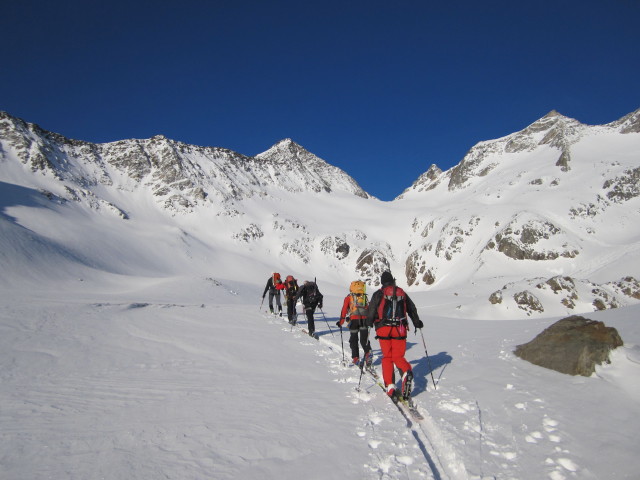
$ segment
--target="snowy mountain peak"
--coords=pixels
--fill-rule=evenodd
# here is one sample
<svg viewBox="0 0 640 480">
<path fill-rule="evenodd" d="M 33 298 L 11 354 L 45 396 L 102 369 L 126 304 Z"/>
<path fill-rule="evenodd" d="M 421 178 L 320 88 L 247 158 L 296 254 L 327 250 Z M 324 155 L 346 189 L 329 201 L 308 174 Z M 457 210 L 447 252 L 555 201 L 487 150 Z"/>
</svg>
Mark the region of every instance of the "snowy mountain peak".
<svg viewBox="0 0 640 480">
<path fill-rule="evenodd" d="M 275 144 L 266 151 L 256 155 L 256 158 L 261 159 L 277 160 L 278 159 L 293 159 L 303 161 L 318 161 L 320 159 L 308 151 L 303 147 L 289 138 L 281 140 Z"/>
<path fill-rule="evenodd" d="M 3 112 L 0 116 L 0 158 L 11 159 L 27 168 L 24 174 L 38 171 L 57 178 L 58 184 L 48 186 L 56 195 L 78 197 L 79 190 L 97 190 L 90 195 L 106 195 L 99 185 L 132 191 L 150 190 L 151 197 L 164 208 L 189 211 L 198 205 L 212 204 L 219 209 L 220 203 L 267 195 L 270 189 L 294 192 L 322 192 L 343 191 L 365 198 L 369 197 L 349 175 L 315 156 L 290 139 L 284 139 L 257 157 L 248 157 L 224 148 L 193 146 L 169 139 L 163 135 L 156 135 L 148 139 L 139 140 L 133 139 L 100 144 L 70 140 Z M 102 199 L 111 204 L 112 200 Z"/>
<path fill-rule="evenodd" d="M 273 145 L 269 150 L 259 154 L 254 158 L 264 162 L 269 162 L 280 168 L 286 165 L 286 170 L 304 181 L 307 189 L 318 192 L 323 191 L 330 192 L 334 190 L 345 190 L 363 198 L 371 197 L 358 185 L 356 181 L 342 170 L 329 164 L 289 138 L 286 138 Z"/>
<path fill-rule="evenodd" d="M 619 120 L 607 125 L 619 131 L 624 134 L 633 133 L 640 133 L 640 109 L 637 110 L 625 116 Z"/>
</svg>

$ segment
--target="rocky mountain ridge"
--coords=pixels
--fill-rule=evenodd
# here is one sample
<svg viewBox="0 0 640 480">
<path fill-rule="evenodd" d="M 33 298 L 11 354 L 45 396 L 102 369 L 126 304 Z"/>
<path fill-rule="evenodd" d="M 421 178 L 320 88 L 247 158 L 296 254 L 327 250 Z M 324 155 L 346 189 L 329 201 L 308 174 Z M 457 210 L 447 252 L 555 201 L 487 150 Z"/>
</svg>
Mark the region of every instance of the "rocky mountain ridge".
<svg viewBox="0 0 640 480">
<path fill-rule="evenodd" d="M 636 220 L 640 207 L 640 109 L 604 126 L 588 126 L 553 111 L 519 132 L 473 146 L 458 165 L 444 172 L 434 164 L 393 202 L 381 202 L 364 192 L 353 178 L 286 138 L 259 155 L 251 158 L 224 148 L 187 145 L 162 136 L 100 144 L 72 140 L 0 112 L 0 181 L 38 190 L 51 206 L 81 206 L 92 215 L 111 215 L 123 221 L 139 222 L 148 215 L 139 203 L 154 203 L 159 222 L 175 223 L 187 261 L 196 256 L 190 251 L 196 241 L 213 250 L 272 262 L 295 271 L 322 266 L 339 281 L 356 275 L 375 287 L 382 271 L 389 269 L 411 289 L 426 290 L 460 289 L 463 285 L 481 285 L 481 299 L 458 307 L 462 315 L 499 309 L 530 315 L 554 315 L 622 306 L 639 300 L 640 228 Z"/>
<path fill-rule="evenodd" d="M 249 157 L 224 148 L 194 146 L 171 140 L 161 135 L 146 139 L 133 139 L 100 144 L 68 139 L 12 116 L 5 112 L 0 112 L 0 137 L 5 155 L 11 153 L 34 173 L 52 176 L 62 183 L 66 182 L 81 187 L 114 186 L 132 191 L 142 188 L 149 190 L 156 200 L 166 208 L 178 210 L 189 209 L 206 201 L 225 204 L 256 196 L 266 196 L 270 188 L 295 192 L 343 190 L 365 198 L 369 197 L 350 176 L 338 168 L 328 164 L 289 139 L 281 141 L 262 154 L 255 157 Z"/>
</svg>

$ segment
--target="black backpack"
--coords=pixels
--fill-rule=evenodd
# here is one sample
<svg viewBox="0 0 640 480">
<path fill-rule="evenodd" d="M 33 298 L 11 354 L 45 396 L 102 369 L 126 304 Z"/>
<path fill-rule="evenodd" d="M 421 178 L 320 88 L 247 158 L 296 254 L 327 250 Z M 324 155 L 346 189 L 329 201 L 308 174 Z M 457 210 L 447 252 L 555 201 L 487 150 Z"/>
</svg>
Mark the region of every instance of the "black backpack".
<svg viewBox="0 0 640 480">
<path fill-rule="evenodd" d="M 306 293 L 306 299 L 309 304 L 313 304 L 319 302 L 320 297 L 317 285 L 315 282 L 309 282 L 304 286 Z"/>
</svg>

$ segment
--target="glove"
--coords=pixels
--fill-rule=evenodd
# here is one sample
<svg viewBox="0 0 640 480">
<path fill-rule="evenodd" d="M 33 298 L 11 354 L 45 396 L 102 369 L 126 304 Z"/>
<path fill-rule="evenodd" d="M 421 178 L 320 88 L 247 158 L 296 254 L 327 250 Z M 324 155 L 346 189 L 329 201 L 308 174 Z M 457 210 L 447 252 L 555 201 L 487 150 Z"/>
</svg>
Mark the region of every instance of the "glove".
<svg viewBox="0 0 640 480">
<path fill-rule="evenodd" d="M 321 311 L 323 307 L 322 303 L 321 302 L 320 304 L 319 302 L 318 307 Z"/>
<path fill-rule="evenodd" d="M 339 327 L 343 326 L 342 325 L 342 320 L 341 322 L 340 320 L 336 322 L 336 326 Z"/>
<path fill-rule="evenodd" d="M 419 319 L 418 319 L 413 322 L 416 329 L 420 329 L 424 327 L 424 323 Z"/>
</svg>

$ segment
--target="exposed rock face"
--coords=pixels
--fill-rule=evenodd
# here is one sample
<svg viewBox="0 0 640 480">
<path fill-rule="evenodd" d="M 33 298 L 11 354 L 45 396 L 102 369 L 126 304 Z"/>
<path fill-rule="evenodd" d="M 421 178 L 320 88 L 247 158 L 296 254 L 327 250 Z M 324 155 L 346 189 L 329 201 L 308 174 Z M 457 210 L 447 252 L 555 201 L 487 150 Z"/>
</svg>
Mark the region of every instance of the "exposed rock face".
<svg viewBox="0 0 640 480">
<path fill-rule="evenodd" d="M 264 233 L 257 224 L 252 223 L 240 232 L 233 235 L 232 237 L 237 240 L 248 243 L 263 237 Z"/>
<path fill-rule="evenodd" d="M 534 312 L 543 312 L 544 308 L 538 298 L 530 292 L 525 290 L 526 291 L 519 292 L 514 295 L 514 299 L 519 308 L 525 311 L 529 315 Z M 490 299 L 491 302 L 491 296 Z"/>
<path fill-rule="evenodd" d="M 405 265 L 405 273 L 408 285 L 420 284 L 420 280 L 427 285 L 432 285 L 435 281 L 435 274 L 429 267 L 428 269 L 426 262 L 420 258 L 420 253 L 415 250 L 407 259 Z"/>
<path fill-rule="evenodd" d="M 489 302 L 494 305 L 502 303 L 503 299 L 502 295 L 502 291 L 498 290 L 491 294 L 489 298 Z"/>
<path fill-rule="evenodd" d="M 350 252 L 350 247 L 343 236 L 341 237 L 336 236 L 332 237 L 325 237 L 321 242 L 321 251 L 328 256 L 333 256 L 339 260 L 346 258 Z"/>
<path fill-rule="evenodd" d="M 603 184 L 603 189 L 608 190 L 606 195 L 608 199 L 614 202 L 619 203 L 625 202 L 637 197 L 640 195 L 640 167 L 634 169 L 625 171 L 623 175 L 607 181 Z"/>
<path fill-rule="evenodd" d="M 552 310 L 560 305 L 564 306 L 564 311 L 568 312 L 572 310 L 581 311 L 593 311 L 617 308 L 634 303 L 634 300 L 640 299 L 640 282 L 633 277 L 628 276 L 616 281 L 600 284 L 596 284 L 584 279 L 578 279 L 567 276 L 555 276 L 545 280 L 535 279 L 524 282 L 518 282 L 505 285 L 499 290 L 493 292 L 487 299 L 492 305 L 511 304 L 511 298 L 516 306 L 530 315 L 544 312 L 546 307 Z M 522 290 L 522 286 L 534 286 L 536 294 L 529 290 Z"/>
<path fill-rule="evenodd" d="M 569 244 L 569 240 L 564 239 L 562 230 L 549 221 L 527 215 L 520 215 L 513 220 L 503 229 L 487 244 L 486 249 L 490 251 L 494 249 L 515 260 L 553 260 L 560 257 L 573 258 L 579 254 L 579 250 Z M 562 247 L 558 249 L 557 240 L 552 247 L 551 242 L 544 242 L 553 238 L 560 238 Z M 549 248 L 545 248 L 545 243 L 549 244 Z"/>
<path fill-rule="evenodd" d="M 516 347 L 514 352 L 517 356 L 534 364 L 566 374 L 575 375 L 591 376 L 595 371 L 595 366 L 605 362 L 610 363 L 609 354 L 611 350 L 623 345 L 623 341 L 615 328 L 607 327 L 601 322 L 590 320 L 580 316 L 572 316 L 561 320 L 546 329 L 530 342 Z"/>
<path fill-rule="evenodd" d="M 270 163 L 274 170 L 273 175 L 286 178 L 292 175 L 298 176 L 286 181 L 287 188 L 293 191 L 299 191 L 310 190 L 318 192 L 322 191 L 331 192 L 338 186 L 345 189 L 362 198 L 369 198 L 368 194 L 358 185 L 356 181 L 339 168 L 331 165 L 308 151 L 290 139 L 283 139 L 266 151 L 256 156 L 257 160 Z"/>
<path fill-rule="evenodd" d="M 623 294 L 627 296 L 635 299 L 640 300 L 640 282 L 632 276 L 628 276 L 615 283 L 614 281 L 614 286 L 618 288 Z"/>
<path fill-rule="evenodd" d="M 640 109 L 639 109 L 612 123 L 608 125 L 617 129 L 624 134 L 635 133 L 640 133 Z"/>
<path fill-rule="evenodd" d="M 474 177 L 483 177 L 489 174 L 498 164 L 490 162 L 485 162 L 485 158 L 498 151 L 500 147 L 497 144 L 489 142 L 483 142 L 470 150 L 460 163 L 451 170 L 450 178 L 448 188 L 451 191 L 463 188 L 467 181 Z"/>
<path fill-rule="evenodd" d="M 289 139 L 282 140 L 265 152 L 254 157 L 249 157 L 224 148 L 189 145 L 158 135 L 148 139 L 131 139 L 102 144 L 95 144 L 69 139 L 13 117 L 5 112 L 0 112 L 0 153 L 11 152 L 34 172 L 52 176 L 62 182 L 68 182 L 84 188 L 100 185 L 117 185 L 120 189 L 128 191 L 150 188 L 158 203 L 170 210 L 187 211 L 211 197 L 211 202 L 225 202 L 267 195 L 267 189 L 271 186 L 291 192 L 313 191 L 318 192 L 346 191 L 360 197 L 370 198 L 353 179 L 340 169 L 327 163 Z"/>
<path fill-rule="evenodd" d="M 390 266 L 386 254 L 379 249 L 373 248 L 365 249 L 360 255 L 356 263 L 356 273 L 367 285 L 380 286 L 380 276 L 385 271 L 390 271 Z"/>
<path fill-rule="evenodd" d="M 566 294 L 566 297 L 562 298 L 561 302 L 566 308 L 572 309 L 576 307 L 576 302 L 579 298 L 575 282 L 571 277 L 565 276 L 557 276 L 549 279 L 543 284 L 538 284 L 536 288 L 543 289 L 548 286 L 555 294 Z"/>
<path fill-rule="evenodd" d="M 400 199 L 404 197 L 404 193 L 413 190 L 421 192 L 424 191 L 428 191 L 433 189 L 439 185 L 442 179 L 442 175 L 443 171 L 436 165 L 432 164 L 426 172 L 421 175 L 413 184 L 410 188 L 405 190 L 405 192 L 396 198 Z"/>
<path fill-rule="evenodd" d="M 571 156 L 569 150 L 564 150 L 556 163 L 556 166 L 560 167 L 562 172 L 567 172 L 571 169 L 569 165 L 571 158 Z"/>
</svg>

